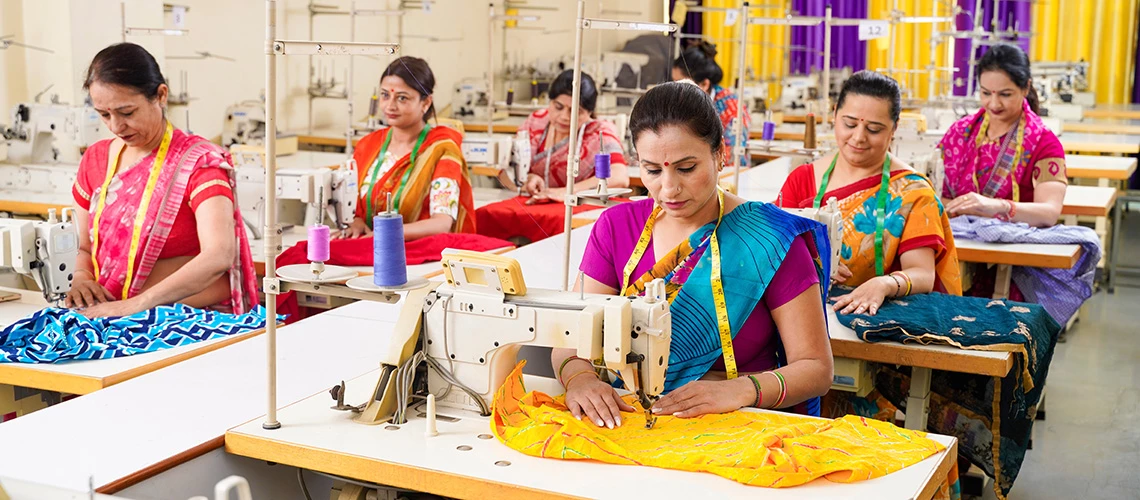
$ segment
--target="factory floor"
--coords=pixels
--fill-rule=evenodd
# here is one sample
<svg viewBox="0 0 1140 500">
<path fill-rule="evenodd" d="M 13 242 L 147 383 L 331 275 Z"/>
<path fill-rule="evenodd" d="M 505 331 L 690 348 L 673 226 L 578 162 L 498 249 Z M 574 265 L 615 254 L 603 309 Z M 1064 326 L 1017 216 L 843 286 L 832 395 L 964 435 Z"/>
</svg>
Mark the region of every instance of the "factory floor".
<svg viewBox="0 0 1140 500">
<path fill-rule="evenodd" d="M 1033 430 L 1034 440 L 1010 495 L 1009 500 L 1048 499 L 1112 500 L 1140 498 L 1140 404 L 1140 291 L 1140 278 L 1120 278 L 1114 294 L 1108 294 L 1103 287 L 1088 301 L 1080 319 L 1067 334 L 1065 342 L 1058 344 L 1048 377 L 1046 420 L 1036 422 Z M 1140 212 L 1134 211 L 1124 218 L 1122 243 L 1122 265 L 1140 266 L 1140 223 Z M 996 498 L 991 490 L 983 498 Z"/>
</svg>

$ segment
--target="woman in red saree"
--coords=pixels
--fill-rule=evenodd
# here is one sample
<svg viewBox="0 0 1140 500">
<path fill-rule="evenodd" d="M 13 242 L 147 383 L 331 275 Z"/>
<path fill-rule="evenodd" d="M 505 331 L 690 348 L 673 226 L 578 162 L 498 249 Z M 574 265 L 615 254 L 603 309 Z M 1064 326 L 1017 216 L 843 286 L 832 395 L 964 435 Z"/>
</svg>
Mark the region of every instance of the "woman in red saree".
<svg viewBox="0 0 1140 500">
<path fill-rule="evenodd" d="M 169 92 L 156 60 L 139 45 L 124 43 L 110 46 L 95 56 L 83 87 L 89 91 L 94 107 L 116 138 L 95 143 L 84 153 L 73 189 L 81 248 L 66 305 L 83 309 L 83 313 L 91 317 L 129 315 L 164 304 L 177 303 L 241 314 L 258 305 L 252 258 L 238 206 L 234 201 L 234 172 L 227 152 L 203 138 L 174 129 L 162 112 Z"/>
<path fill-rule="evenodd" d="M 359 195 L 354 222 L 339 235 L 344 239 L 370 235 L 373 216 L 389 210 L 388 201 L 390 196 L 392 207 L 403 216 L 405 240 L 409 241 L 441 233 L 475 233 L 474 205 L 468 170 L 461 151 L 462 136 L 458 131 L 444 126 L 432 126 L 427 121 L 435 114 L 432 93 L 435 82 L 431 69 L 423 59 L 405 56 L 395 60 L 384 71 L 380 85 L 380 104 L 390 127 L 373 132 L 362 138 L 356 146 L 354 157 L 358 166 Z"/>
</svg>

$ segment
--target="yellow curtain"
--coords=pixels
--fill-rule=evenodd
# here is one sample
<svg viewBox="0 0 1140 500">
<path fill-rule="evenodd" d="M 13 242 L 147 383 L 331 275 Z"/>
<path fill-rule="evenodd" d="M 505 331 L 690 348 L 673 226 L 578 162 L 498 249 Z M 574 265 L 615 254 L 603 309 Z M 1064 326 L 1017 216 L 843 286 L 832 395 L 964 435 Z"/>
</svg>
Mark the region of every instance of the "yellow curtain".
<svg viewBox="0 0 1140 500">
<path fill-rule="evenodd" d="M 1140 8 L 1140 0 L 1053 0 L 1033 4 L 1032 27 L 1033 36 L 1030 56 L 1032 61 L 1088 61 L 1090 65 L 1089 83 L 1098 104 L 1117 104 L 1130 102 L 1132 92 L 1137 31 L 1137 12 Z"/>
<path fill-rule="evenodd" d="M 947 94 L 953 78 L 952 74 L 944 71 L 936 71 L 934 95 L 930 95 L 930 72 L 913 72 L 917 70 L 926 70 L 932 64 L 938 68 L 948 67 L 947 49 L 953 43 L 951 39 L 943 39 L 932 49 L 930 41 L 936 32 L 952 30 L 954 26 L 950 21 L 945 23 L 900 24 L 894 25 L 895 31 L 890 36 L 872 41 L 868 45 L 868 56 L 867 69 L 888 72 L 891 43 L 895 46 L 893 65 L 895 72 L 889 75 L 896 79 L 903 88 L 906 96 L 924 99 Z M 908 16 L 951 16 L 951 6 L 937 0 L 897 0 L 897 8 Z M 895 0 L 868 0 L 868 18 L 887 20 L 891 9 L 896 7 Z"/>
<path fill-rule="evenodd" d="M 786 64 L 788 60 L 788 52 L 786 46 L 790 32 L 788 27 L 751 25 L 748 32 L 748 43 L 745 54 L 746 74 L 750 71 L 755 79 L 769 81 L 769 100 L 777 100 L 782 87 L 779 81 L 786 73 Z M 738 43 L 730 41 L 738 39 L 740 32 L 739 19 L 730 26 L 726 26 L 726 12 L 704 12 L 702 28 L 705 38 L 716 44 L 718 53 L 716 59 L 725 75 L 722 85 L 726 86 L 733 85 L 737 76 Z M 776 17 L 785 15 L 785 7 L 776 8 L 752 9 L 750 15 L 754 17 Z M 742 0 L 704 0 L 702 5 L 706 7 L 740 8 Z"/>
</svg>

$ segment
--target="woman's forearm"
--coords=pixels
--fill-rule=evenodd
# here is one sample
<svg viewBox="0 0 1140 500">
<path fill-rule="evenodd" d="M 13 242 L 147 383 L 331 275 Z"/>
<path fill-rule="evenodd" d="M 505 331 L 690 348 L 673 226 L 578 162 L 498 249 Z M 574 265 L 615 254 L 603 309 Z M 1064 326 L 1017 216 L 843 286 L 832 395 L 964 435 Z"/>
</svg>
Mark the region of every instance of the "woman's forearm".
<svg viewBox="0 0 1140 500">
<path fill-rule="evenodd" d="M 213 284 L 229 270 L 233 260 L 233 253 L 219 252 L 202 252 L 160 282 L 142 292 L 137 298 L 142 304 L 142 309 L 149 309 L 160 305 L 171 304 L 182 301 L 203 291 Z"/>
<path fill-rule="evenodd" d="M 1017 222 L 1022 222 L 1034 227 L 1047 227 L 1055 225 L 1061 214 L 1061 208 L 1051 203 L 1029 202 L 1013 202 L 1015 213 L 1011 220 Z"/>
<path fill-rule="evenodd" d="M 450 215 L 442 214 L 435 214 L 428 219 L 404 224 L 404 235 L 405 241 L 410 241 L 438 234 L 441 234 L 450 232 L 455 221 Z"/>
<path fill-rule="evenodd" d="M 919 294 L 930 293 L 933 289 L 935 278 L 934 269 L 923 266 L 911 266 L 905 267 L 901 270 L 910 278 L 911 284 L 910 295 Z M 893 288 L 890 296 L 902 296 L 906 291 L 906 285 L 904 281 L 902 284 L 902 290 L 899 294 L 895 294 Z M 892 287 L 895 280 L 889 276 L 885 278 L 892 280 Z"/>
</svg>

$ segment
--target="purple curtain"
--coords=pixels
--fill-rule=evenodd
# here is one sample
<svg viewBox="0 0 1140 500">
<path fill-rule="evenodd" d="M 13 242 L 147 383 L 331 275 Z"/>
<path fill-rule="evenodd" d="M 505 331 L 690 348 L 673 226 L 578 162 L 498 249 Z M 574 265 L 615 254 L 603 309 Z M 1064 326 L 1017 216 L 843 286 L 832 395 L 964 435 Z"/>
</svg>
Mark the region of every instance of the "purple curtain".
<svg viewBox="0 0 1140 500">
<path fill-rule="evenodd" d="M 687 12 L 684 25 L 681 31 L 684 34 L 699 34 L 703 33 L 703 22 L 702 13 L 696 12 Z M 674 10 L 677 0 L 670 0 L 670 16 Z"/>
<path fill-rule="evenodd" d="M 975 12 L 975 0 L 959 0 L 958 4 L 962 11 L 958 15 L 956 22 L 957 30 L 973 30 L 976 15 L 981 16 L 983 30 L 990 32 L 1012 29 L 1019 32 L 1029 32 L 1031 28 L 1031 3 L 1019 1 L 1001 0 L 982 0 L 980 13 Z M 973 41 L 967 39 L 956 39 L 954 65 L 958 70 L 955 74 L 953 91 L 954 95 L 965 96 L 974 85 L 968 81 L 970 58 L 969 49 Z M 989 48 L 984 45 L 974 45 L 974 59 L 980 58 Z M 1028 53 L 1030 49 L 1028 38 L 1019 37 L 1015 43 Z M 992 18 L 996 4 L 996 16 Z"/>
<path fill-rule="evenodd" d="M 821 24 L 816 26 L 792 26 L 790 57 L 790 73 L 805 75 L 823 68 L 824 29 Z M 831 27 L 831 68 L 849 67 L 855 72 L 866 68 L 866 41 L 858 41 L 858 27 Z M 836 18 L 866 18 L 868 0 L 853 0 L 834 3 L 832 15 Z M 795 14 L 806 16 L 825 16 L 827 0 L 793 0 L 792 9 Z"/>
</svg>

